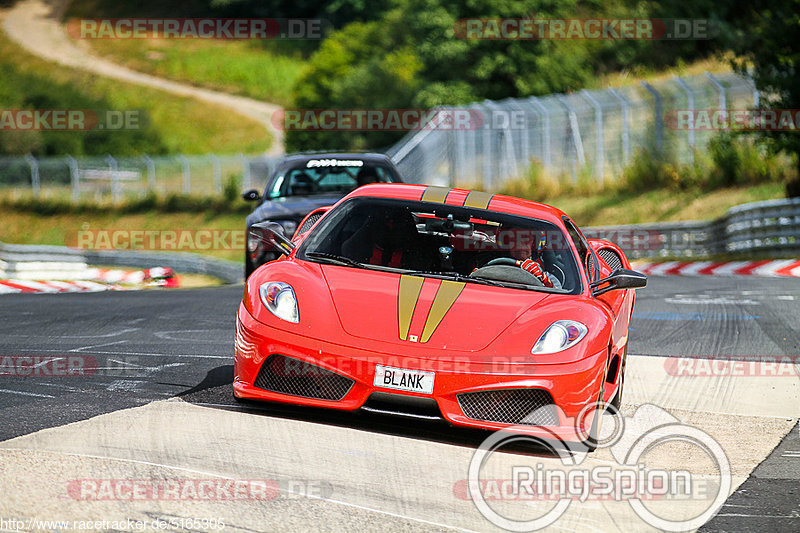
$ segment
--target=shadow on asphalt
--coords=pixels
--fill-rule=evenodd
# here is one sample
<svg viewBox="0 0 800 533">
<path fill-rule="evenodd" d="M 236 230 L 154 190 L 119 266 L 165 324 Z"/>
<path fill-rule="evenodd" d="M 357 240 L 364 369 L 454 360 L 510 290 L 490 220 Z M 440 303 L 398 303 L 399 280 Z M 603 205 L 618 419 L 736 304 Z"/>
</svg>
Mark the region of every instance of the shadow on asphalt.
<svg viewBox="0 0 800 533">
<path fill-rule="evenodd" d="M 430 420 L 362 411 L 344 411 L 271 402 L 241 401 L 234 399 L 231 385 L 233 381 L 233 365 L 224 365 L 210 370 L 202 381 L 190 389 L 178 395 L 183 401 L 207 408 L 245 412 L 259 416 L 268 416 L 347 428 L 382 434 L 430 441 L 476 449 L 490 435 L 492 431 L 452 426 L 442 418 L 438 420 Z M 559 447 L 559 443 L 548 441 L 535 441 L 531 437 L 502 447 L 499 452 L 550 457 L 558 457 L 558 453 L 552 448 Z"/>
</svg>

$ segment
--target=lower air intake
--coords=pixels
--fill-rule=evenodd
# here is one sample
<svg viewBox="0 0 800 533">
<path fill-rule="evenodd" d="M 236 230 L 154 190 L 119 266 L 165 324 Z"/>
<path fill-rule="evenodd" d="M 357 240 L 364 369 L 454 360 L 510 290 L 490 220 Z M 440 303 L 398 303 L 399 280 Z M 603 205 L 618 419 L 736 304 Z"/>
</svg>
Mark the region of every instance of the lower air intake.
<svg viewBox="0 0 800 533">
<path fill-rule="evenodd" d="M 254 383 L 255 387 L 272 392 L 289 395 L 315 399 L 338 401 L 342 400 L 354 384 L 353 380 L 321 367 L 296 359 L 277 354 L 272 354 L 264 361 Z"/>
<path fill-rule="evenodd" d="M 476 420 L 521 425 L 538 425 L 545 426 L 558 424 L 558 417 L 551 395 L 544 389 L 505 389 L 498 390 L 463 393 L 457 395 L 457 400 L 466 417 Z"/>
</svg>

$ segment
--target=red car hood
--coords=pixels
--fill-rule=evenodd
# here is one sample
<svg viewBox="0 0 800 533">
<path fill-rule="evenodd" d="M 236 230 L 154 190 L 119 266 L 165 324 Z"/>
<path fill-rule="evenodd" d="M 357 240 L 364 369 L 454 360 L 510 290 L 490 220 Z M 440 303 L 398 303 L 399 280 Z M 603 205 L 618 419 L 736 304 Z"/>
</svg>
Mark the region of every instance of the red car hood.
<svg viewBox="0 0 800 533">
<path fill-rule="evenodd" d="M 415 342 L 432 349 L 470 352 L 484 349 L 516 320 L 532 307 L 538 305 L 547 297 L 546 293 L 449 281 L 329 265 L 324 265 L 322 270 L 330 290 L 336 311 L 344 331 L 353 336 L 408 345 Z"/>
</svg>

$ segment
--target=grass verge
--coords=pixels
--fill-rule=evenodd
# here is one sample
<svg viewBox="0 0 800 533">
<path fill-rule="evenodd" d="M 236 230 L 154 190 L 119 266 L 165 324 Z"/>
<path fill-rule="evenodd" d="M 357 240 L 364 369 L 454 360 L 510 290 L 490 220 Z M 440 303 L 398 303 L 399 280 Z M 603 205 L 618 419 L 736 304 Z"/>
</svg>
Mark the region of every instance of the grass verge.
<svg viewBox="0 0 800 533">
<path fill-rule="evenodd" d="M 90 101 L 102 102 L 103 107 L 118 110 L 142 110 L 146 114 L 149 128 L 158 137 L 165 153 L 255 153 L 265 151 L 271 144 L 271 134 L 256 121 L 237 116 L 233 120 L 229 109 L 193 99 L 176 96 L 162 91 L 98 76 L 94 74 L 54 64 L 30 54 L 0 33 L 0 66 L 14 72 L 16 76 L 8 76 L 3 80 L 5 84 L 31 77 L 39 80 L 38 86 L 50 86 L 53 94 L 43 94 L 32 102 L 28 96 L 29 86 L 20 82 L 18 86 L 3 86 L 4 92 L 9 95 L 20 95 L 12 104 L 39 109 L 57 108 L 61 99 L 58 87 L 69 86 Z M 22 145 L 18 153 L 38 152 Z M 79 135 L 81 132 L 64 132 L 60 135 Z"/>
<path fill-rule="evenodd" d="M 233 94 L 246 96 L 286 106 L 291 102 L 291 88 L 305 66 L 305 59 L 300 51 L 290 53 L 286 44 L 279 48 L 271 42 L 247 40 L 139 39 L 90 39 L 85 41 L 95 53 L 126 67 L 153 75 Z M 130 17 L 129 11 L 119 2 L 91 0 L 75 0 L 71 4 L 65 16 L 66 21 L 72 18 Z M 175 15 L 176 8 L 162 2 L 155 3 L 147 1 L 137 8 L 137 17 L 154 16 L 188 16 L 185 14 Z"/>
</svg>

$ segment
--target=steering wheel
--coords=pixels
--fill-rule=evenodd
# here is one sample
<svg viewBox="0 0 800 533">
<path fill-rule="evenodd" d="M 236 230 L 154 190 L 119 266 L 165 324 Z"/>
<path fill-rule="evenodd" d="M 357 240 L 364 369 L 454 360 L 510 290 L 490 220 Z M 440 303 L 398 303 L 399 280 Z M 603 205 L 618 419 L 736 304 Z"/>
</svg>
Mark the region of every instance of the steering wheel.
<svg viewBox="0 0 800 533">
<path fill-rule="evenodd" d="M 550 272 L 557 278 L 561 285 L 563 287 L 566 280 L 566 276 L 563 270 L 556 264 L 552 262 L 552 266 L 553 270 Z"/>
<path fill-rule="evenodd" d="M 499 257 L 501 258 L 496 258 L 489 261 L 483 266 L 503 265 L 512 266 L 519 266 L 518 261 L 512 258 L 506 257 Z"/>
<path fill-rule="evenodd" d="M 503 265 L 512 266 L 518 266 L 521 262 L 509 257 L 493 258 L 483 266 Z M 566 279 L 566 276 L 563 270 L 557 265 L 554 263 L 550 266 L 554 269 L 550 271 L 558 280 L 563 288 Z"/>
</svg>

